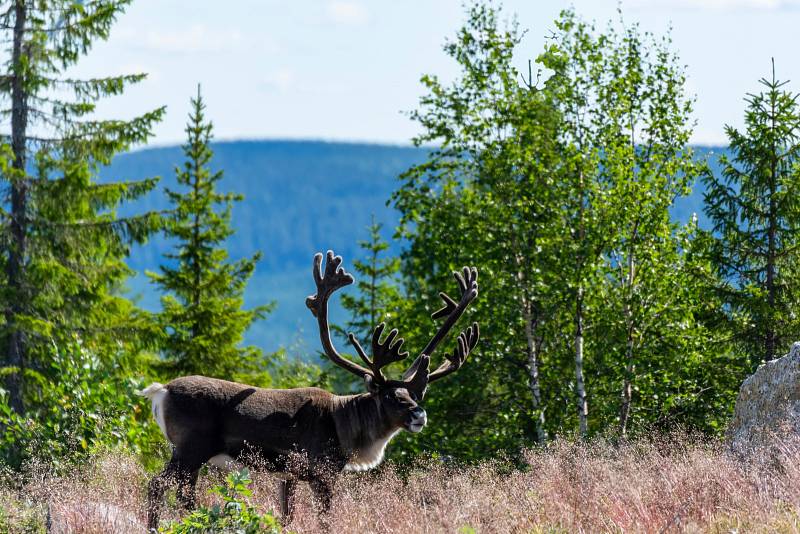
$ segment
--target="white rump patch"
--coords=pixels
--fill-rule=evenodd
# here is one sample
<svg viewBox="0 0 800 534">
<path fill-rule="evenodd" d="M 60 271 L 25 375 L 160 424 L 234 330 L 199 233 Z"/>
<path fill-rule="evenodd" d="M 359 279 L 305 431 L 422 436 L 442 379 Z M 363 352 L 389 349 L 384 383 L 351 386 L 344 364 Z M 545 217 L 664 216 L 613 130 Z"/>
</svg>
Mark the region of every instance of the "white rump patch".
<svg viewBox="0 0 800 534">
<path fill-rule="evenodd" d="M 166 422 L 164 416 L 163 404 L 166 398 L 168 391 L 164 385 L 156 382 L 139 392 L 138 394 L 147 398 L 151 401 L 151 410 L 162 432 L 169 442 L 169 436 L 167 435 Z"/>
<path fill-rule="evenodd" d="M 382 462 L 386 446 L 389 442 L 399 431 L 398 429 L 384 438 L 377 440 L 371 444 L 359 450 L 354 451 L 353 455 L 349 462 L 345 465 L 345 470 L 350 471 L 365 471 L 374 468 Z"/>
</svg>

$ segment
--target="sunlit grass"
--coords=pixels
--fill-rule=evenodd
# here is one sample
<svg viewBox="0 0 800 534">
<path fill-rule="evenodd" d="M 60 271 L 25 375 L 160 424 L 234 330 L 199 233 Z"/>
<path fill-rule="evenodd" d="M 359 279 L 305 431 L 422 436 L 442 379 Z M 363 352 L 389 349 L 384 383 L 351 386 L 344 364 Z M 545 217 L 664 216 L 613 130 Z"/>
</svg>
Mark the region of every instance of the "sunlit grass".
<svg viewBox="0 0 800 534">
<path fill-rule="evenodd" d="M 331 519 L 331 532 L 520 532 L 543 533 L 572 532 L 800 532 L 800 440 L 781 442 L 748 458 L 732 455 L 723 445 L 672 437 L 614 445 L 600 440 L 586 444 L 559 440 L 544 448 L 525 452 L 528 468 L 507 470 L 508 466 L 490 463 L 466 468 L 430 461 L 404 471 L 387 464 L 374 472 L 344 475 L 338 483 Z M 0 532 L 44 532 L 48 514 L 53 532 L 144 532 L 145 490 L 149 476 L 132 455 L 118 453 L 101 455 L 66 476 L 49 476 L 44 463 L 29 466 L 24 475 L 5 476 L 0 490 Z M 307 534 L 321 531 L 308 489 L 301 485 L 290 531 Z M 276 481 L 267 473 L 253 473 L 251 504 L 261 512 L 277 510 Z M 210 505 L 220 498 L 208 490 L 223 480 L 222 474 L 212 472 L 202 475 L 197 489 L 200 503 Z M 166 522 L 181 517 L 173 497 L 169 497 L 162 516 Z"/>
</svg>

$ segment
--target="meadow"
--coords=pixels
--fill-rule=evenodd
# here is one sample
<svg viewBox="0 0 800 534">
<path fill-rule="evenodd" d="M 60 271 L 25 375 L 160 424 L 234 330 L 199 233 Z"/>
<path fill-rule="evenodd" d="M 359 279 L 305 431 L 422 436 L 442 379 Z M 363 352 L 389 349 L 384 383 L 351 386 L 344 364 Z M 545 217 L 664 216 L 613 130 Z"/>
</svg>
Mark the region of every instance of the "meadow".
<svg viewBox="0 0 800 534">
<path fill-rule="evenodd" d="M 502 461 L 485 462 L 474 466 L 460 466 L 431 459 L 404 469 L 389 463 L 372 472 L 346 474 L 339 481 L 330 519 L 331 532 L 418 533 L 458 532 L 462 534 L 501 532 L 549 533 L 566 532 L 696 532 L 719 533 L 742 532 L 800 532 L 800 439 L 784 440 L 751 455 L 735 455 L 721 442 L 706 442 L 689 436 L 675 434 L 650 440 L 642 439 L 616 445 L 601 439 L 585 442 L 557 440 L 543 448 L 524 451 L 525 468 L 513 468 Z M 46 463 L 31 463 L 22 474 L 7 473 L 0 489 L 0 533 L 44 532 L 49 519 L 52 532 L 93 533 L 118 532 L 144 532 L 146 472 L 134 456 L 120 452 L 102 454 L 58 477 L 47 472 Z M 285 531 L 301 534 L 321 532 L 308 489 L 301 484 L 295 515 Z M 276 481 L 267 473 L 252 473 L 250 504 L 261 512 L 277 510 Z M 209 493 L 211 486 L 222 483 L 223 475 L 215 471 L 201 475 L 198 491 L 201 505 L 209 505 L 220 498 Z M 180 517 L 173 498 L 169 500 L 163 523 Z"/>
</svg>

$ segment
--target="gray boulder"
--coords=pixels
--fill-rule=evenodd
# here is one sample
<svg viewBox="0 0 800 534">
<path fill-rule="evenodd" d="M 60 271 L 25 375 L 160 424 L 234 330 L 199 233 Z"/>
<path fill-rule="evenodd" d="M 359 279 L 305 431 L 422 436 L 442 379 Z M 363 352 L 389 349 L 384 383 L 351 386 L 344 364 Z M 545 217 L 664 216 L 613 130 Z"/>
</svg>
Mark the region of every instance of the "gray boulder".
<svg viewBox="0 0 800 534">
<path fill-rule="evenodd" d="M 800 343 L 794 343 L 788 355 L 765 363 L 743 382 L 736 402 L 734 416 L 726 435 L 733 448 L 741 451 L 769 443 L 771 439 L 793 436 L 800 436 Z"/>
</svg>

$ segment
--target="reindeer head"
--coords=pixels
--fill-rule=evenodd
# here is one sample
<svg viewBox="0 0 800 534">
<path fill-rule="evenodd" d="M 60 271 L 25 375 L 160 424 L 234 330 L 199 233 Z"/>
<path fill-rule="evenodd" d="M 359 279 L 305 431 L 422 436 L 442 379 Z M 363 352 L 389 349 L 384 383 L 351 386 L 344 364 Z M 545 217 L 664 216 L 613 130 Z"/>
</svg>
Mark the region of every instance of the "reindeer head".
<svg viewBox="0 0 800 534">
<path fill-rule="evenodd" d="M 403 360 L 410 354 L 402 349 L 404 339 L 398 337 L 398 329 L 392 329 L 382 341 L 381 338 L 386 326 L 383 322 L 374 329 L 371 346 L 372 358 L 368 356 L 354 335 L 348 333 L 348 339 L 366 366 L 362 366 L 343 357 L 337 352 L 331 340 L 327 316 L 329 296 L 336 290 L 354 282 L 354 278 L 340 267 L 343 258 L 328 250 L 324 273 L 321 268 L 323 254 L 319 253 L 314 256 L 313 274 L 318 293 L 306 299 L 306 304 L 318 320 L 321 341 L 326 354 L 335 364 L 364 379 L 369 393 L 374 396 L 382 413 L 395 428 L 403 428 L 411 432 L 420 432 L 427 422 L 426 412 L 418 405 L 423 399 L 429 384 L 459 369 L 480 338 L 478 324 L 474 323 L 459 335 L 457 345 L 453 352 L 445 354 L 446 360 L 435 371 L 430 372 L 430 357 L 444 338 L 478 294 L 477 269 L 464 267 L 461 273 L 454 273 L 462 295 L 458 303 L 441 291 L 440 295 L 445 306 L 431 315 L 434 320 L 444 318 L 442 325 L 404 374 L 401 380 L 393 380 L 385 377 L 381 369 L 389 364 Z"/>
</svg>

